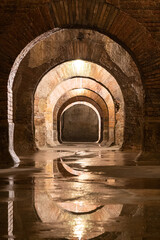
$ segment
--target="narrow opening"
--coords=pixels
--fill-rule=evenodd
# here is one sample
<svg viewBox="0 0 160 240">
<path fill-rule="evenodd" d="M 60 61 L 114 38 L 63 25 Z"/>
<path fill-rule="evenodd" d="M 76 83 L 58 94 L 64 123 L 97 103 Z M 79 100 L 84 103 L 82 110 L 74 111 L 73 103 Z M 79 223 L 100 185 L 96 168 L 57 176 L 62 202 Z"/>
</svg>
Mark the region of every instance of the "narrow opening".
<svg viewBox="0 0 160 240">
<path fill-rule="evenodd" d="M 60 140 L 63 142 L 98 142 L 100 138 L 101 133 L 100 124 L 100 119 L 97 113 L 91 107 L 84 104 L 76 104 L 65 110 L 64 111 L 61 116 L 60 121 Z"/>
</svg>

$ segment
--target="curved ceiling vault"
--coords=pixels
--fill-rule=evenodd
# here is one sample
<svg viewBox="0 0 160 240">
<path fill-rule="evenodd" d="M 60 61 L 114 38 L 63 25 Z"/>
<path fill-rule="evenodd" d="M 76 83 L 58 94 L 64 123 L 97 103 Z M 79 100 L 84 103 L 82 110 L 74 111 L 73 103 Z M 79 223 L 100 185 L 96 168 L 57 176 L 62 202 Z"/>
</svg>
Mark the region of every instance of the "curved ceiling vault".
<svg viewBox="0 0 160 240">
<path fill-rule="evenodd" d="M 44 106 L 46 105 L 46 111 L 44 114 L 44 108 L 39 108 L 38 107 L 35 108 L 40 110 L 35 114 L 37 114 L 37 118 L 39 118 L 39 115 L 44 115 L 47 131 L 46 130 L 47 136 L 47 143 L 52 146 L 53 144 L 53 135 L 52 131 L 53 127 L 53 114 L 54 108 L 59 98 L 60 98 L 67 92 L 73 89 L 77 89 L 77 92 L 81 91 L 82 93 L 84 89 L 88 89 L 93 91 L 94 92 L 98 93 L 99 96 L 104 100 L 108 107 L 109 115 L 109 142 L 112 143 L 114 142 L 114 138 L 115 118 L 115 108 L 113 99 L 108 90 L 97 82 L 96 82 L 92 79 L 76 77 L 63 81 L 56 86 L 48 96 L 47 94 L 47 99 L 45 98 L 41 98 L 42 96 L 41 88 L 37 88 L 37 92 L 35 94 L 35 103 L 39 104 L 39 103 Z M 121 115 L 123 111 L 123 102 L 120 101 L 120 105 L 122 105 L 122 109 L 120 106 Z M 45 82 L 41 81 L 41 86 L 45 87 Z M 123 126 L 123 114 L 121 120 Z M 54 79 L 51 80 L 54 81 Z"/>
<path fill-rule="evenodd" d="M 93 91 L 86 89 L 82 88 L 84 89 L 77 89 L 71 90 L 62 95 L 58 100 L 54 107 L 53 112 L 53 141 L 56 145 L 58 142 L 57 143 L 58 138 L 57 134 L 59 131 L 59 122 L 60 116 L 65 107 L 74 102 L 83 101 L 85 101 L 91 103 L 99 112 L 102 119 L 103 127 L 103 136 L 102 138 L 104 142 L 108 141 L 108 132 L 109 134 L 108 125 L 109 116 L 108 113 L 108 108 L 105 102 L 98 94 Z M 38 107 L 39 109 L 39 101 L 36 97 L 34 108 L 35 115 L 34 113 L 35 134 L 36 144 L 39 148 L 46 145 L 47 144 L 45 143 L 50 144 L 46 142 L 46 130 L 44 130 L 46 127 L 45 121 L 44 114 L 39 112 Z M 52 118 L 50 118 L 50 119 L 52 123 Z"/>
<path fill-rule="evenodd" d="M 98 111 L 100 115 L 101 119 L 102 127 L 101 125 L 102 135 L 100 141 L 107 142 L 109 138 L 109 128 L 108 123 L 109 125 L 109 117 L 108 108 L 106 104 L 102 98 L 96 93 L 88 89 L 77 89 L 79 90 L 75 89 L 65 93 L 57 102 L 57 103 L 54 108 L 53 115 L 53 133 L 54 141 L 58 140 L 57 139 L 57 132 L 59 132 L 59 120 L 62 113 L 66 106 L 67 106 L 72 103 L 82 101 L 80 102 L 84 101 L 92 104 Z"/>
<path fill-rule="evenodd" d="M 14 142 L 17 153 L 28 151 L 28 149 L 33 149 L 34 145 L 33 118 L 33 98 L 34 92 L 43 76 L 50 68 L 57 69 L 62 64 L 66 64 L 70 60 L 76 59 L 87 60 L 91 64 L 86 75 L 91 78 L 94 76 L 95 81 L 103 82 L 103 86 L 109 83 L 107 88 L 112 87 L 112 82 L 116 83 L 113 88 L 114 94 L 115 96 L 117 91 L 115 86 L 118 86 L 122 93 L 125 105 L 125 112 L 128 112 L 125 116 L 124 137 L 124 145 L 126 148 L 135 145 L 135 148 L 139 148 L 142 143 L 142 132 L 143 96 L 143 89 L 139 73 L 134 62 L 128 53 L 119 45 L 104 35 L 92 30 L 77 29 L 66 29 L 57 31 L 46 34 L 31 45 L 33 46 L 25 57 L 25 51 L 24 53 L 19 62 L 20 63 L 17 75 L 15 69 L 10 76 L 8 88 L 11 100 L 12 96 L 12 85 L 14 81 L 13 90 L 13 108 L 12 107 L 12 100 L 9 104 L 9 109 L 15 109 L 14 114 L 14 120 L 12 118 L 12 114 L 8 115 L 10 124 L 10 140 L 13 136 L 13 120 L 15 124 L 15 138 L 18 142 Z M 67 69 L 64 73 L 63 71 L 56 76 L 57 72 L 56 70 L 54 73 L 56 77 L 54 79 L 59 81 L 66 79 L 65 74 L 67 75 Z M 25 94 L 21 96 L 22 89 L 25 89 Z M 10 148 L 13 149 L 13 141 L 11 140 Z M 18 141 L 24 143 L 23 145 L 19 147 Z M 133 113 L 136 108 L 137 110 L 135 116 Z M 119 57 L 121 54 L 121 61 L 119 61 Z M 72 73 L 72 78 L 76 75 Z M 79 39 L 80 34 L 83 38 Z M 98 68 L 104 69 L 98 71 Z M 103 76 L 104 70 L 106 74 Z M 27 111 L 23 110 L 27 107 Z M 18 66 L 18 61 L 15 65 Z M 76 76 L 78 75 L 77 71 Z"/>
<path fill-rule="evenodd" d="M 4 10 L 1 19 L 3 28 L 2 28 L 0 41 L 1 45 L 1 76 L 3 89 L 7 88 L 8 81 L 8 112 L 4 110 L 3 106 L 7 107 L 7 97 L 5 91 L 1 91 L 1 123 L 2 144 L 0 144 L 2 152 L 8 151 L 9 144 L 11 154 L 14 154 L 13 147 L 13 135 L 14 131 L 13 116 L 13 108 L 12 89 L 13 83 L 17 77 L 17 73 L 22 63 L 31 50 L 39 42 L 49 37 L 63 28 L 77 28 L 81 29 L 80 33 L 74 36 L 77 40 L 77 44 L 80 54 L 75 53 L 73 59 L 79 58 L 84 59 L 88 58 L 86 52 L 88 48 L 84 41 L 85 37 L 83 33 L 84 29 L 93 29 L 109 36 L 124 47 L 131 54 L 140 70 L 145 92 L 145 112 L 144 110 L 145 120 L 141 127 L 146 137 L 143 142 L 144 149 L 152 148 L 154 151 L 159 149 L 159 138 L 157 134 L 159 128 L 157 123 L 159 118 L 159 105 L 155 99 L 159 99 L 160 88 L 159 73 L 160 54 L 159 47 L 159 23 L 157 20 L 157 12 L 160 6 L 156 0 L 143 2 L 143 4 L 134 0 L 130 6 L 122 0 L 116 1 L 105 0 L 107 1 L 91 0 L 85 1 L 77 0 L 72 4 L 70 0 L 64 0 L 54 1 L 50 0 L 44 1 L 34 1 L 24 1 L 20 3 L 16 1 L 4 1 L 0 3 L 0 7 Z M 66 37 L 57 37 L 57 43 L 60 42 L 61 48 L 61 57 L 55 58 L 55 61 L 50 62 L 50 67 L 54 67 L 57 61 L 62 62 L 68 60 L 65 44 L 61 44 Z M 4 131 L 4 125 L 7 126 L 7 118 L 9 123 L 9 140 L 5 129 Z M 36 73 L 39 80 L 40 75 L 48 69 L 44 65 L 41 74 Z M 31 139 L 33 138 L 26 127 L 27 138 Z M 100 42 L 96 42 L 93 49 L 96 49 Z M 19 151 L 26 150 L 23 146 Z M 28 150 L 32 146 L 27 146 Z M 154 144 L 151 143 L 154 139 Z"/>
<path fill-rule="evenodd" d="M 66 131 L 67 129 L 68 125 L 72 133 L 72 128 L 74 131 L 74 137 L 76 134 L 76 141 L 80 141 L 80 139 L 82 139 L 81 141 L 85 142 L 85 138 L 86 139 L 88 143 L 90 141 L 88 137 L 85 136 L 87 136 L 90 129 L 90 132 L 95 137 L 91 137 L 91 142 L 95 142 L 98 143 L 102 141 L 102 124 L 103 126 L 102 117 L 102 111 L 100 107 L 92 100 L 81 96 L 82 100 L 78 100 L 68 103 L 64 102 L 66 103 L 59 109 L 57 116 L 57 130 L 58 138 L 61 143 L 65 141 L 62 134 L 64 131 L 63 127 L 65 127 L 65 120 L 67 120 L 69 124 L 67 125 L 66 123 Z M 70 117 L 72 113 L 73 112 L 74 119 L 72 120 Z M 80 135 L 81 133 L 82 138 L 78 138 L 77 136 Z M 71 122 L 71 120 L 74 125 L 73 128 L 70 122 Z M 68 141 L 72 141 L 67 136 Z M 77 125 L 77 120 L 79 121 L 79 125 Z M 74 130 L 78 128 L 77 127 L 79 128 L 77 132 L 77 129 L 76 131 Z M 68 114 L 68 120 L 66 116 L 66 115 Z M 84 111 L 86 107 L 87 111 Z M 78 118 L 77 114 L 78 112 L 79 116 Z M 82 126 L 84 130 L 82 132 Z M 85 137 L 84 139 L 83 137 L 84 135 Z M 75 113 L 76 108 L 77 110 Z M 81 111 L 79 111 L 80 108 Z M 74 99 L 73 97 L 72 100 Z M 83 112 L 82 110 L 83 107 Z M 94 130 L 94 135 L 93 133 Z"/>
<path fill-rule="evenodd" d="M 69 104 L 65 107 L 60 115 L 59 119 L 56 120 L 60 123 L 59 136 L 59 140 L 61 143 L 66 142 L 86 142 L 99 143 L 101 139 L 102 132 L 101 129 L 101 125 L 102 125 L 100 113 L 96 107 L 94 105 L 87 101 L 76 101 L 74 102 Z"/>
</svg>

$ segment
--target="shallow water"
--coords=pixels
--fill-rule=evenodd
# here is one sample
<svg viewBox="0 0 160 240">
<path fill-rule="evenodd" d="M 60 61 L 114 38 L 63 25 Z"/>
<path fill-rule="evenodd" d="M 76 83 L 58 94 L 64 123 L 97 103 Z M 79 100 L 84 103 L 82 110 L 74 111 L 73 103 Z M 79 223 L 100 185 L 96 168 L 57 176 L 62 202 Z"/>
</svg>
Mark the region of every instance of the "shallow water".
<svg viewBox="0 0 160 240">
<path fill-rule="evenodd" d="M 66 146 L 66 145 L 21 157 L 21 163 L 17 168 L 3 169 L 0 170 L 0 239 L 6 239 L 10 240 L 17 239 L 21 240 L 54 239 L 77 239 L 136 240 L 160 239 L 160 158 L 155 154 L 142 156 L 137 152 L 121 152 L 114 148 L 109 151 L 104 148 L 91 146 Z"/>
</svg>

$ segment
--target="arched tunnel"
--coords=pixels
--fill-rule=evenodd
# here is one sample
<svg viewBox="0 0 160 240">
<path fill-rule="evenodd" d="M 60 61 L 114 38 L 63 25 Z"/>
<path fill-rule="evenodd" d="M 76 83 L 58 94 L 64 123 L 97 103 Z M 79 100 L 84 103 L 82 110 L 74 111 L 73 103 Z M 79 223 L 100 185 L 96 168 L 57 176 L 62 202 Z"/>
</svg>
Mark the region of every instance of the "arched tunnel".
<svg viewBox="0 0 160 240">
<path fill-rule="evenodd" d="M 61 30 L 55 32 L 36 44 L 28 53 L 30 57 L 28 60 L 28 55 L 23 58 L 19 67 L 21 73 L 15 76 L 13 87 L 13 112 L 15 105 L 16 110 L 13 114 L 15 127 L 15 140 L 14 145 L 17 153 L 28 151 L 34 148 L 34 142 L 37 147 L 53 146 L 58 140 L 57 127 L 61 118 L 57 116 L 63 102 L 63 104 L 71 99 L 76 102 L 76 97 L 84 97 L 95 102 L 102 113 L 105 117 L 101 118 L 102 125 L 104 126 L 101 139 L 102 145 L 105 141 L 106 146 L 116 145 L 125 149 L 142 149 L 142 144 L 143 134 L 142 130 L 143 126 L 143 87 L 138 69 L 130 55 L 119 45 L 109 38 L 95 31 L 85 30 Z M 59 53 L 59 46 L 56 46 L 54 51 L 48 53 L 47 57 L 45 57 L 48 47 L 48 43 L 54 43 L 59 35 L 66 40 L 67 35 L 68 37 L 67 47 L 64 42 L 66 56 L 59 60 L 57 56 Z M 101 54 L 98 59 L 94 46 L 95 42 L 95 35 L 98 43 L 97 48 L 98 54 Z M 54 64 L 55 66 L 50 69 L 50 62 L 53 58 L 55 62 L 55 56 L 57 60 Z M 79 41 L 78 36 L 83 33 L 84 42 Z M 25 87 L 26 95 L 25 100 L 21 92 Z M 125 66 L 119 62 L 119 54 L 121 54 L 121 61 L 125 61 Z M 87 48 L 86 52 L 78 50 L 84 47 L 84 44 Z M 28 65 L 29 69 L 27 71 L 25 61 L 29 62 Z M 42 57 L 37 59 L 40 50 Z M 114 54 L 114 61 L 109 55 Z M 103 107 L 100 106 L 100 101 L 103 102 Z M 22 74 L 25 70 L 28 74 Z M 19 142 L 25 143 L 19 146 Z M 73 47 L 74 53 L 70 52 Z M 21 84 L 18 84 L 21 77 Z M 109 53 L 110 49 L 112 49 L 112 53 Z M 82 138 L 79 142 L 84 142 Z M 42 64 L 44 68 L 42 73 Z M 28 82 L 27 79 L 33 79 Z M 26 107 L 27 111 L 23 111 Z M 21 131 L 25 127 L 25 131 Z M 107 49 L 108 45 L 111 48 Z"/>
<path fill-rule="evenodd" d="M 160 214 L 159 206 L 160 202 L 159 186 L 160 182 L 159 156 L 160 148 L 160 70 L 159 20 L 160 5 L 158 0 L 139 1 L 133 0 L 30 0 L 19 1 L 5 0 L 0 2 L 0 47 L 0 78 L 1 82 L 0 87 L 0 239 L 16 240 L 52 240 L 87 240 L 159 240 L 160 230 L 159 224 Z"/>
</svg>

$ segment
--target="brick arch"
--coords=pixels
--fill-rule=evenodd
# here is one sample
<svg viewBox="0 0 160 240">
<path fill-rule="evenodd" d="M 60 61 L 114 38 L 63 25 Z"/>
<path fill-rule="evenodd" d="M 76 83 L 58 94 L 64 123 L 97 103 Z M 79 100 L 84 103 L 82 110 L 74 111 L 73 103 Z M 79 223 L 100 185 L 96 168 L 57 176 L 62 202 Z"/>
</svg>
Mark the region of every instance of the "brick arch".
<svg viewBox="0 0 160 240">
<path fill-rule="evenodd" d="M 62 139 L 62 131 L 61 133 L 62 128 L 61 126 L 62 118 L 63 114 L 72 107 L 76 105 L 82 105 L 86 106 L 90 108 L 96 113 L 98 120 L 98 140 L 95 142 L 100 143 L 102 141 L 103 125 L 102 111 L 100 107 L 97 105 L 95 101 L 87 97 L 82 96 L 75 100 L 75 98 L 72 98 L 72 102 L 62 105 L 62 106 L 59 110 L 57 116 L 57 124 L 58 122 L 57 130 L 58 138 L 59 142 L 63 142 Z"/>
<path fill-rule="evenodd" d="M 33 97 L 32 93 L 34 92 L 39 80 L 44 72 L 48 71 L 48 69 L 55 66 L 57 62 L 61 63 L 67 60 L 72 59 L 79 58 L 92 61 L 92 62 L 96 62 L 101 65 L 109 71 L 113 73 L 111 74 L 115 77 L 122 89 L 123 95 L 125 99 L 129 93 L 128 91 L 134 92 L 139 88 L 133 88 L 131 84 L 135 84 L 136 80 L 141 89 L 140 79 L 138 76 L 134 83 L 134 76 L 127 76 L 126 69 L 121 70 L 122 66 L 118 65 L 117 58 L 115 62 L 111 60 L 108 51 L 101 42 L 101 38 L 97 36 L 96 42 L 92 42 L 90 38 L 92 34 L 95 36 L 93 31 L 87 30 L 87 34 L 84 30 L 64 30 L 62 31 L 57 31 L 56 33 L 64 33 L 64 32 L 73 38 L 73 42 L 67 42 L 67 44 L 62 47 L 62 51 L 64 54 L 59 55 L 55 58 L 51 57 L 50 61 L 47 63 L 43 62 L 41 58 L 39 63 L 33 60 L 37 51 L 40 51 L 40 47 L 39 43 L 35 46 L 34 50 L 28 54 L 19 68 L 19 70 L 16 76 L 16 80 L 14 84 L 15 100 L 16 105 L 18 110 L 20 103 L 22 103 L 20 108 L 24 109 L 23 108 L 23 100 L 16 103 L 16 98 L 19 99 L 22 97 L 19 93 L 21 88 L 26 90 L 25 97 L 29 99 L 29 102 L 31 102 Z M 85 42 L 75 38 L 74 34 L 76 35 L 82 31 L 86 37 Z M 32 111 L 31 106 L 28 110 L 28 116 L 25 117 L 25 119 L 29 118 L 29 121 L 32 122 L 32 118 L 30 116 L 32 115 Z M 139 101 L 142 105 L 142 101 L 136 100 L 138 105 L 136 109 L 141 109 L 142 106 L 139 106 Z M 20 87 L 18 85 L 18 79 L 21 78 L 22 83 Z M 131 87 L 127 92 L 126 88 L 126 84 L 129 84 Z M 30 142 L 34 142 L 31 140 L 34 136 L 28 135 L 28 138 L 30 138 Z M 136 66 L 134 65 L 133 69 L 137 74 Z M 20 130 L 21 126 L 16 125 L 18 126 L 17 132 Z M 12 117 L 9 120 L 12 127 Z M 56 52 L 60 50 L 58 46 Z M 24 67 L 24 66 L 26 67 L 24 75 Z M 130 94 L 136 97 L 136 94 Z M 101 36 L 101 34 L 97 33 L 97 35 Z M 27 81 L 28 77 L 30 80 L 29 82 Z M 53 33 L 48 36 L 53 36 Z M 126 98 L 126 103 L 129 103 Z M 108 37 L 102 36 L 106 39 Z M 133 59 L 130 63 L 133 63 Z M 10 97 L 12 94 L 10 91 Z M 40 44 L 43 42 L 43 45 L 45 45 L 43 41 Z M 119 50 L 121 51 L 120 45 Z M 86 52 L 83 50 L 87 49 Z M 75 33 L 72 35 L 73 31 Z M 37 66 L 35 64 L 36 62 Z"/>
<path fill-rule="evenodd" d="M 65 107 L 74 102 L 81 101 L 85 101 L 91 103 L 98 110 L 102 120 L 103 134 L 103 141 L 104 139 L 108 142 L 109 132 L 108 127 L 109 119 L 108 108 L 105 102 L 98 94 L 93 91 L 86 89 L 82 88 L 84 89 L 74 89 L 72 90 L 67 92 L 60 97 L 57 102 L 53 107 L 53 123 L 51 118 L 51 127 L 49 131 L 52 131 L 53 128 L 53 133 L 51 139 L 52 141 L 53 139 L 53 144 L 50 140 L 48 141 L 47 142 L 46 133 L 46 128 L 45 119 L 44 115 L 40 114 L 41 115 L 37 114 L 34 119 L 35 129 L 35 134 L 36 144 L 38 148 L 41 148 L 46 146 L 47 145 L 51 146 L 55 144 L 58 144 L 58 137 L 57 133 L 59 128 L 59 121 L 58 123 L 59 115 L 64 109 Z M 38 105 L 34 107 L 36 108 L 35 109 L 39 106 Z"/>
<path fill-rule="evenodd" d="M 124 133 L 123 134 L 124 124 L 124 102 L 122 94 L 120 88 L 117 83 L 113 76 L 108 73 L 105 69 L 98 65 L 91 62 L 80 61 L 82 69 L 77 70 L 76 65 L 76 61 L 70 61 L 59 65 L 49 71 L 41 80 L 36 90 L 35 94 L 35 105 L 36 113 L 35 118 L 38 124 L 36 124 L 36 132 L 42 132 L 42 130 L 47 129 L 48 136 L 47 144 L 53 145 L 52 123 L 49 123 L 47 119 L 52 119 L 51 111 L 55 103 L 51 105 L 49 100 L 46 100 L 50 94 L 54 95 L 54 99 L 59 99 L 59 92 L 66 91 L 67 87 L 76 86 L 77 80 L 80 79 L 74 76 L 82 75 L 81 82 L 79 86 L 82 87 L 84 82 L 88 84 L 88 88 L 92 87 L 93 81 L 98 83 L 100 87 L 95 87 L 96 91 L 101 91 L 100 95 L 103 94 L 103 87 L 107 89 L 111 95 L 114 100 L 114 104 L 119 103 L 119 108 L 116 114 L 116 128 L 114 127 L 115 123 L 111 124 L 114 122 L 112 118 L 113 114 L 110 109 L 110 118 L 109 116 L 110 122 L 109 126 L 111 136 L 109 138 L 109 143 L 115 143 L 121 146 L 123 142 L 124 138 L 123 139 Z M 42 121 L 42 117 L 44 110 L 40 112 L 38 110 L 38 105 L 37 104 L 40 100 L 42 105 L 46 105 L 46 101 L 49 102 L 49 106 L 46 117 Z M 40 142 L 44 142 L 42 135 L 45 136 L 45 133 L 40 136 L 39 138 L 37 134 L 36 139 L 37 145 L 40 138 Z M 71 83 L 66 81 L 69 77 L 75 80 Z M 62 89 L 59 89 L 59 84 L 62 82 L 64 82 Z M 48 123 L 47 126 L 44 126 L 44 122 Z M 38 123 L 42 122 L 42 124 Z M 105 136 L 105 140 L 107 139 Z"/>
<path fill-rule="evenodd" d="M 58 119 L 59 119 L 61 114 L 65 107 L 74 102 L 83 101 L 85 101 L 91 103 L 98 111 L 100 115 L 101 119 L 102 127 L 101 132 L 102 130 L 102 135 L 100 141 L 107 142 L 109 138 L 109 117 L 108 108 L 106 104 L 102 98 L 96 93 L 88 89 L 79 89 L 81 91 L 76 91 L 77 89 L 75 89 L 65 93 L 58 101 L 54 108 L 53 115 L 53 133 L 54 141 L 57 141 L 57 132 L 59 132 L 59 123 Z"/>
<path fill-rule="evenodd" d="M 5 32 L 2 36 L 1 43 L 1 53 L 3 58 L 2 65 L 2 69 L 6 69 L 6 73 L 3 77 L 5 88 L 7 81 L 8 75 L 13 62 L 16 59 L 9 77 L 8 98 L 10 102 L 8 110 L 9 114 L 2 109 L 2 123 L 7 122 L 8 117 L 11 128 L 10 126 L 10 134 L 12 138 L 11 132 L 13 127 L 11 116 L 12 112 L 11 101 L 12 103 L 12 87 L 10 84 L 13 80 L 17 71 L 21 61 L 35 44 L 45 36 L 38 36 L 56 27 L 60 28 L 65 27 L 74 27 L 95 29 L 111 37 L 127 49 L 134 57 L 139 67 L 146 91 L 146 99 L 145 114 L 148 119 L 145 128 L 146 133 L 146 128 L 152 132 L 156 141 L 154 145 L 154 150 L 158 150 L 158 138 L 152 126 L 156 127 L 154 118 L 159 116 L 157 112 L 159 107 L 155 103 L 155 98 L 158 98 L 160 85 L 159 74 L 160 53 L 156 51 L 159 49 L 159 44 L 153 39 L 151 34 L 145 27 L 130 16 L 129 14 L 133 15 L 131 10 L 125 7 L 123 11 L 123 3 L 115 1 L 110 5 L 111 1 L 103 2 L 89 0 L 87 1 L 77 1 L 76 5 L 72 5 L 70 1 L 66 0 L 65 2 L 61 1 L 54 3 L 51 1 L 46 1 L 46 3 L 39 1 L 38 4 L 34 2 L 30 3 L 30 10 L 26 5 L 25 0 L 19 7 L 17 2 L 14 3 L 17 9 L 22 10 L 23 14 L 21 15 L 15 15 L 13 24 L 11 24 L 9 19 L 9 27 L 5 28 Z M 2 99 L 6 107 L 7 102 L 6 95 L 4 92 Z M 4 134 L 4 138 L 7 146 L 6 132 L 2 129 L 1 133 Z M 146 137 L 144 145 L 149 147 L 149 142 Z M 2 141 L 2 151 L 5 147 L 5 145 Z M 11 61 L 8 61 L 8 56 L 11 56 Z M 153 109 L 152 113 L 150 110 L 151 106 Z M 4 6 L 8 7 L 8 2 Z M 28 26 L 32 26 L 29 29 Z M 29 45 L 28 42 L 32 42 Z"/>
<path fill-rule="evenodd" d="M 93 134 L 92 136 L 92 140 L 88 141 L 89 142 L 99 143 L 101 142 L 102 134 L 102 127 L 101 116 L 99 110 L 93 104 L 88 101 L 83 100 L 85 101 L 83 101 L 76 101 L 69 104 L 65 107 L 64 108 L 61 113 L 59 111 L 57 122 L 59 122 L 60 126 L 59 127 L 58 136 L 59 142 L 61 142 L 62 143 L 66 141 L 61 137 L 63 136 L 62 131 L 62 125 L 64 118 L 63 118 L 65 115 L 66 114 L 74 109 L 79 105 L 83 106 L 83 110 L 85 109 L 90 110 L 93 117 L 92 118 L 93 122 L 95 117 L 96 120 L 96 123 L 95 128 L 92 127 L 92 131 L 90 127 L 91 123 L 87 126 L 90 128 L 91 133 L 94 130 L 94 141 L 93 138 Z M 89 131 L 89 129 L 85 129 L 87 130 L 82 132 L 85 133 L 85 135 L 86 138 L 86 132 L 88 133 Z M 97 132 L 96 134 L 97 136 L 97 140 L 95 137 L 95 130 L 96 128 Z M 77 127 L 77 124 L 73 126 L 73 131 L 74 133 L 74 128 Z M 76 140 L 78 135 L 80 134 L 76 134 Z M 66 131 L 69 127 L 71 126 L 67 126 Z M 67 136 L 68 140 L 69 142 L 70 140 Z M 85 143 L 84 138 L 81 140 L 84 141 Z M 80 126 L 79 124 L 79 128 L 80 130 Z M 81 130 L 79 133 L 81 134 Z M 82 141 L 77 140 L 80 142 Z M 69 118 L 68 119 L 69 121 Z"/>
<path fill-rule="evenodd" d="M 53 144 L 53 135 L 52 131 L 53 122 L 52 118 L 55 106 L 58 104 L 58 100 L 64 96 L 66 92 L 70 91 L 74 89 L 80 89 L 83 93 L 83 89 L 88 89 L 96 93 L 98 89 L 100 91 L 97 93 L 105 102 L 108 107 L 109 115 L 109 140 L 110 144 L 115 142 L 115 138 L 114 140 L 115 122 L 115 105 L 112 96 L 105 87 L 103 87 L 98 83 L 93 80 L 85 78 L 75 77 L 77 78 L 71 78 L 64 81 L 63 81 L 57 85 L 48 97 L 46 103 L 46 113 L 44 113 L 44 120 L 46 124 L 46 130 L 47 136 L 46 134 L 47 142 L 50 146 L 51 145 Z M 37 119 L 43 112 L 43 108 L 42 111 L 37 113 Z M 37 97 L 36 101 L 39 100 Z M 40 98 L 41 100 L 41 95 Z M 123 110 L 123 105 L 122 108 Z"/>
<path fill-rule="evenodd" d="M 7 30 L 10 31 L 11 41 L 12 45 L 9 47 L 16 46 L 18 51 L 13 51 L 14 54 L 18 54 L 27 44 L 37 37 L 39 38 L 33 41 L 28 47 L 28 51 L 40 38 L 40 35 L 52 29 L 59 28 L 82 28 L 95 29 L 101 32 L 106 35 L 108 35 L 128 49 L 134 56 L 140 66 L 142 60 L 142 65 L 150 59 L 152 64 L 154 65 L 153 58 L 150 58 L 154 55 L 156 58 L 156 49 L 158 44 L 153 39 L 150 33 L 143 25 L 139 23 L 133 18 L 128 14 L 120 9 L 119 4 L 114 3 L 110 1 L 105 1 L 100 3 L 99 0 L 94 0 L 96 1 L 89 0 L 85 2 L 79 0 L 72 4 L 69 0 L 65 0 L 65 5 L 62 0 L 56 2 L 48 1 L 45 5 L 43 2 L 43 9 L 40 1 L 37 5 L 35 10 L 34 3 L 30 5 L 30 9 L 27 13 L 23 15 L 23 19 L 19 23 L 19 19 L 15 19 L 14 24 Z M 17 45 L 15 35 L 16 33 L 18 39 L 23 39 L 23 42 L 21 46 L 17 46 Z M 25 28 L 22 26 L 29 26 L 32 22 L 32 28 Z M 80 34 L 79 39 L 83 38 Z M 39 19 L 39 22 L 34 20 Z M 151 52 L 153 55 L 149 56 Z M 25 8 L 25 2 L 24 5 Z"/>
</svg>

